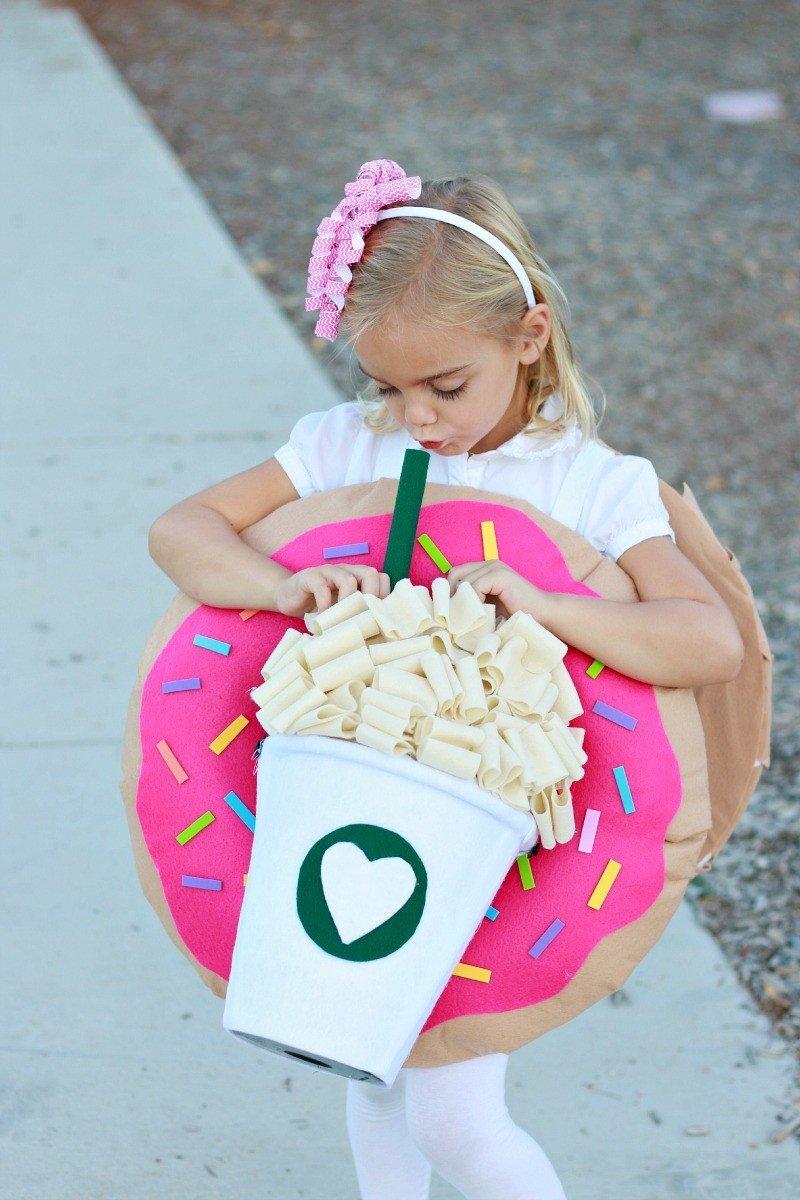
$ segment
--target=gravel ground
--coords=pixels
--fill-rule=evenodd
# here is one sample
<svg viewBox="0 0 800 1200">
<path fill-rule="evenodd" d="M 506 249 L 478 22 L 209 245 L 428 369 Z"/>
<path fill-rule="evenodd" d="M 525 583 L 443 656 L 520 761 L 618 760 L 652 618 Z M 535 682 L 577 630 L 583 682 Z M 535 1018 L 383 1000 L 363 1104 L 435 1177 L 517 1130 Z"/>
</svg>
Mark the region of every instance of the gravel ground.
<svg viewBox="0 0 800 1200">
<path fill-rule="evenodd" d="M 478 171 L 494 176 L 515 203 L 571 301 L 571 334 L 580 364 L 601 385 L 609 403 L 600 434 L 616 448 L 653 459 L 660 476 L 679 490 L 687 480 L 722 542 L 735 552 L 753 588 L 775 657 L 772 764 L 713 871 L 692 881 L 686 894 L 702 922 L 716 935 L 735 970 L 797 1057 L 800 1083 L 800 912 L 797 675 L 791 672 L 800 641 L 797 396 L 792 373 L 800 328 L 800 257 L 798 253 L 798 5 L 788 2 L 603 0 L 532 5 L 529 0 L 435 0 L 320 2 L 78 0 L 70 6 L 81 15 L 228 228 L 248 262 L 347 395 L 355 375 L 341 350 L 313 336 L 314 317 L 304 310 L 307 263 L 317 224 L 334 207 L 362 161 L 388 156 L 422 177 Z M 738 88 L 776 88 L 785 102 L 785 117 L 753 125 L 720 124 L 705 118 L 702 103 L 707 93 Z M 783 1130 L 800 1138 L 800 1107 Z"/>
</svg>

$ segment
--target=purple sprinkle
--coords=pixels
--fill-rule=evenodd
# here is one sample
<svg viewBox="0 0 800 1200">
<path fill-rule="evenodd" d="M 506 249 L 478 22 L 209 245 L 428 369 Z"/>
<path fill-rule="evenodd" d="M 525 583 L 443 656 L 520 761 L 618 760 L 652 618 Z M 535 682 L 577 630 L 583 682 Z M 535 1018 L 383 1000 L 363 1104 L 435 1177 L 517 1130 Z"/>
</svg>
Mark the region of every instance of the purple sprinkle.
<svg viewBox="0 0 800 1200">
<path fill-rule="evenodd" d="M 564 922 L 557 917 L 531 948 L 528 952 L 533 958 L 538 958 L 547 947 L 564 927 Z"/>
<path fill-rule="evenodd" d="M 363 542 L 349 545 L 343 545 L 327 547 L 323 549 L 323 557 L 327 559 L 352 555 L 368 554 L 369 550 L 369 543 Z"/>
<path fill-rule="evenodd" d="M 631 730 L 635 728 L 638 719 L 631 716 L 616 708 L 599 700 L 595 702 L 592 711 L 625 728 Z"/>
<path fill-rule="evenodd" d="M 182 886 L 213 891 L 220 891 L 222 888 L 222 881 L 216 879 L 183 875 L 181 880 Z"/>
<path fill-rule="evenodd" d="M 162 683 L 162 693 L 168 693 L 200 689 L 201 685 L 201 678 L 186 678 L 173 680 Z"/>
</svg>

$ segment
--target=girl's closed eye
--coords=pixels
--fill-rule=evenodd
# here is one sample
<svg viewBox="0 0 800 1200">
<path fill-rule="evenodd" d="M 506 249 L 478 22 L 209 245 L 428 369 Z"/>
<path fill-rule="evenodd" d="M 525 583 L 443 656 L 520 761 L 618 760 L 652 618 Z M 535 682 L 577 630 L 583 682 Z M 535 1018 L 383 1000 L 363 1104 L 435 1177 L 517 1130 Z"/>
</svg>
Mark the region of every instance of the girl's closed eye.
<svg viewBox="0 0 800 1200">
<path fill-rule="evenodd" d="M 445 399 L 454 399 L 461 395 L 466 389 L 466 384 L 463 384 L 458 387 L 450 391 L 442 391 L 434 387 L 432 389 L 438 397 Z M 377 391 L 380 396 L 385 396 L 397 390 L 393 388 L 382 388 L 378 387 Z"/>
</svg>

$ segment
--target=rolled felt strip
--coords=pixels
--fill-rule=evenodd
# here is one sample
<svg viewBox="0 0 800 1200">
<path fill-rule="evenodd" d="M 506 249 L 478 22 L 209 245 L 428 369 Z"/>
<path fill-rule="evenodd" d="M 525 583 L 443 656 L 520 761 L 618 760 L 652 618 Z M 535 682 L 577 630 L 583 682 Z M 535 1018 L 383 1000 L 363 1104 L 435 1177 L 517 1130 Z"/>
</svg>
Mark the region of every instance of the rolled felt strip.
<svg viewBox="0 0 800 1200">
<path fill-rule="evenodd" d="M 562 844 L 569 842 L 575 835 L 576 829 L 573 803 L 570 790 L 569 783 L 566 783 L 561 791 L 554 787 L 550 794 L 550 805 L 555 839 L 557 843 Z"/>
<path fill-rule="evenodd" d="M 538 792 L 533 799 L 533 815 L 537 825 L 543 849 L 553 849 L 556 845 L 551 812 L 546 796 L 543 792 Z"/>
</svg>

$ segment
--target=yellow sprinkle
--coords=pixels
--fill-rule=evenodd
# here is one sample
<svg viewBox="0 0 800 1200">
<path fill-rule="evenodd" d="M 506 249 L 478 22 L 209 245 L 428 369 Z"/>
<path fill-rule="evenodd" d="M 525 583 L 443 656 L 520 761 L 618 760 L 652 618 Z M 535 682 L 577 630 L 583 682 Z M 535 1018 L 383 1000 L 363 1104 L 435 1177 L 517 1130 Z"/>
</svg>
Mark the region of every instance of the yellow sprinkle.
<svg viewBox="0 0 800 1200">
<path fill-rule="evenodd" d="M 458 963 L 452 975 L 488 983 L 491 977 L 491 970 L 462 963 Z"/>
<path fill-rule="evenodd" d="M 247 886 L 248 878 L 248 874 L 246 873 L 244 874 L 243 875 L 243 885 Z"/>
<path fill-rule="evenodd" d="M 486 521 L 481 521 L 481 527 L 483 546 L 484 560 L 495 560 L 499 559 L 494 522 L 491 520 Z"/>
<path fill-rule="evenodd" d="M 216 754 L 220 754 L 249 723 L 249 719 L 243 715 L 240 715 L 210 743 L 209 748 Z"/>
<path fill-rule="evenodd" d="M 611 858 L 605 868 L 592 894 L 587 903 L 591 907 L 595 909 L 599 909 L 604 901 L 621 868 L 621 864 Z"/>
</svg>

